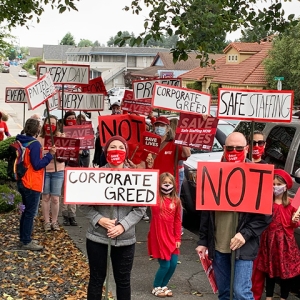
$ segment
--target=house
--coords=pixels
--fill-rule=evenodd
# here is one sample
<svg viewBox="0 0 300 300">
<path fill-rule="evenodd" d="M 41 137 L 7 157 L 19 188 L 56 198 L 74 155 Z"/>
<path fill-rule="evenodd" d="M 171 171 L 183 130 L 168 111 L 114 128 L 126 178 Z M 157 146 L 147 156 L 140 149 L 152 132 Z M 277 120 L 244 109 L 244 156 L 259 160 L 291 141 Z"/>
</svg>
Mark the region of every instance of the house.
<svg viewBox="0 0 300 300">
<path fill-rule="evenodd" d="M 27 61 L 29 59 L 41 57 L 43 56 L 43 48 L 37 47 L 28 47 L 28 54 L 26 56 Z"/>
<path fill-rule="evenodd" d="M 161 77 L 159 78 L 167 77 L 171 77 L 176 78 L 180 75 L 192 69 L 196 68 L 200 66 L 200 61 L 197 57 L 198 53 L 192 52 L 188 54 L 188 59 L 185 61 L 182 60 L 175 63 L 173 61 L 173 54 L 169 52 L 158 52 L 156 56 L 153 60 L 150 66 L 139 71 L 133 72 L 131 75 L 138 78 L 154 78 Z M 216 59 L 222 56 L 222 54 L 214 54 L 216 55 L 210 54 L 210 58 Z"/>
<path fill-rule="evenodd" d="M 50 64 L 63 64 L 67 63 L 67 58 L 66 54 L 67 50 L 72 46 L 68 45 L 43 45 L 43 54 L 42 58 L 45 63 Z"/>
<path fill-rule="evenodd" d="M 267 83 L 265 76 L 263 62 L 268 55 L 268 51 L 272 48 L 272 42 L 266 41 L 267 42 L 255 43 L 232 42 L 224 50 L 224 55 L 220 58 L 216 60 L 215 64 L 209 66 L 204 68 L 199 67 L 178 76 L 182 79 L 182 85 L 186 87 L 186 84 L 195 82 L 197 81 L 202 83 L 202 92 L 212 92 L 212 87 L 234 88 L 247 89 L 256 89 L 261 90 L 267 88 Z"/>
</svg>

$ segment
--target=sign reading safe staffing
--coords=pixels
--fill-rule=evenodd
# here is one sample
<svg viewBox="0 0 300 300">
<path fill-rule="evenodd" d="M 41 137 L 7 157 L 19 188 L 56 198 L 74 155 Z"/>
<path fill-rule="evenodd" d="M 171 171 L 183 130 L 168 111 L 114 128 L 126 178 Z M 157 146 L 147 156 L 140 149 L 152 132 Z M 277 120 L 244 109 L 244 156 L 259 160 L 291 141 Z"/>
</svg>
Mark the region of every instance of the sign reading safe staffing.
<svg viewBox="0 0 300 300">
<path fill-rule="evenodd" d="M 292 111 L 294 95 L 294 91 L 286 90 L 287 91 L 269 90 L 245 90 L 220 88 L 218 92 L 218 113 L 217 117 L 221 119 L 232 119 L 269 122 L 291 122 L 292 116 Z"/>
<path fill-rule="evenodd" d="M 197 171 L 196 196 L 196 209 L 199 210 L 226 211 L 247 212 L 251 213 L 272 214 L 273 194 L 273 180 L 274 166 L 267 164 L 216 162 L 198 162 Z"/>
<path fill-rule="evenodd" d="M 65 168 L 64 203 L 69 204 L 96 205 L 116 205 L 139 206 L 151 206 L 157 204 L 158 190 L 159 170 L 149 170 L 115 169 L 99 168 L 101 169 L 89 168 Z"/>
</svg>

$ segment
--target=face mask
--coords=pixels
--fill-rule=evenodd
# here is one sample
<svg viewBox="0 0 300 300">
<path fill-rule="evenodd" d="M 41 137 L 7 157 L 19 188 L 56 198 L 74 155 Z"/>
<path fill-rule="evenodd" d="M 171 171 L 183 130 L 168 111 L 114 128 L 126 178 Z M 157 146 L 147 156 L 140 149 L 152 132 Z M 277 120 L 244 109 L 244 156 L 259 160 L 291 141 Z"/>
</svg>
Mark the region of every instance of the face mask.
<svg viewBox="0 0 300 300">
<path fill-rule="evenodd" d="M 112 111 L 112 115 L 121 114 L 121 112 L 122 111 L 118 110 L 113 109 Z"/>
<path fill-rule="evenodd" d="M 240 151 L 233 150 L 235 151 L 229 151 L 231 152 L 225 151 L 224 156 L 227 162 L 237 162 L 235 163 L 244 162 L 245 160 L 245 152 L 243 151 L 238 152 Z"/>
<path fill-rule="evenodd" d="M 45 124 L 44 127 L 45 132 L 48 136 L 50 133 L 50 128 L 49 124 Z M 54 133 L 56 129 L 56 125 L 51 124 L 51 131 Z"/>
<path fill-rule="evenodd" d="M 262 155 L 264 152 L 264 146 L 253 146 L 252 157 L 255 159 L 259 159 Z"/>
<path fill-rule="evenodd" d="M 76 125 L 76 119 L 72 119 L 74 120 L 66 120 L 66 125 L 68 126 L 72 126 Z"/>
<path fill-rule="evenodd" d="M 126 151 L 120 150 L 110 150 L 106 152 L 108 153 L 107 154 L 106 159 L 109 164 L 116 166 L 121 164 L 125 161 L 126 155 Z"/>
<path fill-rule="evenodd" d="M 159 127 L 155 127 L 155 133 L 160 136 L 164 136 L 166 133 L 167 128 L 166 127 L 162 127 L 158 126 Z"/>
<path fill-rule="evenodd" d="M 282 185 L 278 186 L 273 186 L 273 192 L 274 196 L 277 196 L 283 194 L 286 190 L 286 185 Z"/>
<path fill-rule="evenodd" d="M 174 187 L 172 184 L 162 184 L 161 187 L 161 191 L 162 193 L 167 195 L 171 193 L 173 191 Z"/>
</svg>

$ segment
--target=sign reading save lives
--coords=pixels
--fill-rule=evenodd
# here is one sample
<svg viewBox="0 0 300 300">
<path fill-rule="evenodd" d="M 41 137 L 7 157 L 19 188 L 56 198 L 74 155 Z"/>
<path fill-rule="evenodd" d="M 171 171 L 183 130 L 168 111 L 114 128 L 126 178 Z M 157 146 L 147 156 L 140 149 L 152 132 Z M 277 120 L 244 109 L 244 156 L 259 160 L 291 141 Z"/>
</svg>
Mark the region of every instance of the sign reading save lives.
<svg viewBox="0 0 300 300">
<path fill-rule="evenodd" d="M 196 90 L 192 90 L 183 88 L 179 88 L 161 84 L 155 83 L 154 88 L 152 99 L 152 107 L 155 107 L 175 111 L 185 112 L 190 113 L 209 114 L 210 108 L 211 95 L 206 93 L 200 92 Z"/>
<path fill-rule="evenodd" d="M 156 205 L 158 193 L 158 184 L 159 170 L 149 170 L 115 169 L 108 169 L 102 168 L 98 169 L 92 168 L 65 168 L 64 203 L 67 204 L 105 205 L 149 206 Z"/>
<path fill-rule="evenodd" d="M 88 84 L 89 82 L 89 77 L 90 69 L 89 65 L 83 65 L 61 64 L 42 64 L 42 63 L 37 65 L 38 73 L 38 78 L 39 78 L 48 72 L 49 72 L 54 83 L 66 84 L 70 83 L 75 84 Z"/>
<path fill-rule="evenodd" d="M 42 104 L 48 99 L 51 97 L 53 97 L 55 93 L 57 93 L 56 89 L 54 85 L 51 77 L 49 73 L 46 74 L 36 81 L 25 87 L 25 89 L 31 109 L 33 110 Z"/>
<path fill-rule="evenodd" d="M 292 118 L 292 112 L 294 92 L 288 90 L 284 91 L 262 90 L 247 90 L 227 89 L 219 88 L 218 107 L 218 118 L 222 119 L 255 120 L 283 122 L 290 122 Z"/>
</svg>

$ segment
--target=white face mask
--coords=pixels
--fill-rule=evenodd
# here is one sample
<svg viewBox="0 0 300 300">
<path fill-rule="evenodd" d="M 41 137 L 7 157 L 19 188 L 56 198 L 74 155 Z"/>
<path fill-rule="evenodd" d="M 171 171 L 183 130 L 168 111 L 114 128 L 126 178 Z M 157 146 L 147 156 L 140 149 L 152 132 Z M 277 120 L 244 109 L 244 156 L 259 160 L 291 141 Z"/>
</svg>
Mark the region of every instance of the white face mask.
<svg viewBox="0 0 300 300">
<path fill-rule="evenodd" d="M 286 185 L 281 185 L 279 186 L 273 186 L 273 194 L 276 196 L 283 194 L 286 190 Z"/>
<path fill-rule="evenodd" d="M 155 133 L 160 136 L 164 136 L 166 133 L 167 128 L 164 126 L 159 126 L 155 127 Z"/>
</svg>

